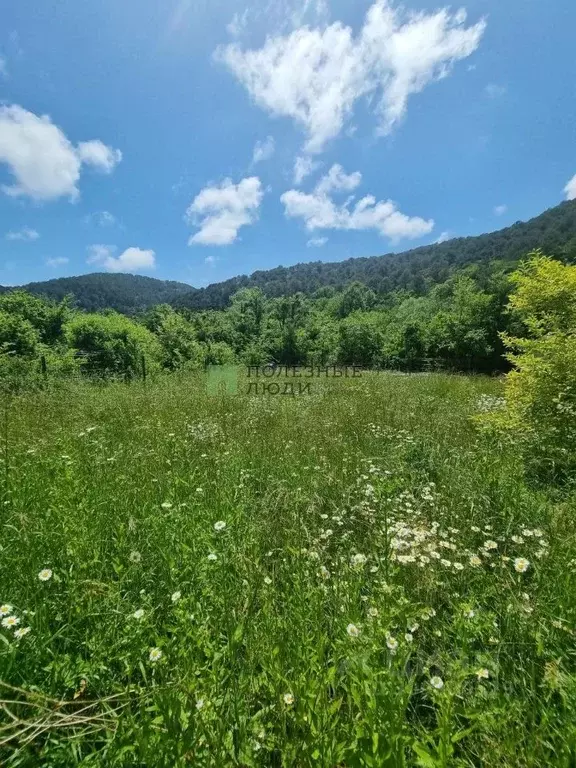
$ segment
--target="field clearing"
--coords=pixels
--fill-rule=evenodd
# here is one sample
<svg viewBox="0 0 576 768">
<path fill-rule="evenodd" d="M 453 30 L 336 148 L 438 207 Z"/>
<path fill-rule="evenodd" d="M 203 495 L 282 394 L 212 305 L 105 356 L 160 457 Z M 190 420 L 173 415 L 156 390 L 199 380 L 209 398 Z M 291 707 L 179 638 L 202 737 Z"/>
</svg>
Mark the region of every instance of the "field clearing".
<svg viewBox="0 0 576 768">
<path fill-rule="evenodd" d="M 0 441 L 1 556 L 0 561 L 0 680 L 19 690 L 5 689 L 0 735 L 0 760 L 8 766 L 322 766 L 572 766 L 576 756 L 576 564 L 574 496 L 528 485 L 514 446 L 491 442 L 471 423 L 480 403 L 502 395 L 497 379 L 445 375 L 407 376 L 371 373 L 356 379 L 313 379 L 309 396 L 209 396 L 203 375 L 167 375 L 146 383 L 99 385 L 72 383 L 4 403 Z"/>
</svg>

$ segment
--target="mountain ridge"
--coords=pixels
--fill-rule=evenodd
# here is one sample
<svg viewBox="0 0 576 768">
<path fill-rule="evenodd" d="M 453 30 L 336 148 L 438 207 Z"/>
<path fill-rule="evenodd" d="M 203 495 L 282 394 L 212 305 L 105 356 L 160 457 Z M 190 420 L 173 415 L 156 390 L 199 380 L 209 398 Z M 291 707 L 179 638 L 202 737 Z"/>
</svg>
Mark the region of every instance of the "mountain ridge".
<svg viewBox="0 0 576 768">
<path fill-rule="evenodd" d="M 539 248 L 549 255 L 566 260 L 576 259 L 576 200 L 563 202 L 524 222 L 520 221 L 495 232 L 451 239 L 444 242 L 421 246 L 405 251 L 375 256 L 355 257 L 335 262 L 301 262 L 289 267 L 279 266 L 266 270 L 258 270 L 249 275 L 240 275 L 199 289 L 185 283 L 126 273 L 94 273 L 0 288 L 0 294 L 19 288 L 60 301 L 66 294 L 73 294 L 79 307 L 87 310 L 114 309 L 125 314 L 136 314 L 156 304 L 167 303 L 177 308 L 190 310 L 221 309 L 227 306 L 232 295 L 241 288 L 258 287 L 270 298 L 289 295 L 299 292 L 310 295 L 321 289 L 341 290 L 354 281 L 362 282 L 381 295 L 399 289 L 421 294 L 426 292 L 431 285 L 443 282 L 456 271 L 472 265 L 482 268 L 495 261 L 513 265 L 530 251 Z"/>
<path fill-rule="evenodd" d="M 0 294 L 19 289 L 60 301 L 65 295 L 73 294 L 78 306 L 85 310 L 114 309 L 125 314 L 134 314 L 159 303 L 170 303 L 180 294 L 188 293 L 194 290 L 191 285 L 177 281 L 163 280 L 146 276 L 123 273 L 106 273 L 98 272 L 83 275 L 52 279 L 47 281 L 28 283 L 20 286 L 0 287 Z"/>
<path fill-rule="evenodd" d="M 457 269 L 474 264 L 486 265 L 493 260 L 514 263 L 537 247 L 552 256 L 564 259 L 576 254 L 576 200 L 563 202 L 524 222 L 520 221 L 497 231 L 480 235 L 454 238 L 444 242 L 421 246 L 403 252 L 365 257 L 354 257 L 340 262 L 304 262 L 288 267 L 279 266 L 269 270 L 257 270 L 249 276 L 243 275 L 198 289 L 177 298 L 175 306 L 191 309 L 221 309 L 227 305 L 231 296 L 240 288 L 259 287 L 270 298 L 301 292 L 310 295 L 319 289 L 329 287 L 340 290 L 357 279 L 380 294 L 397 289 L 405 289 L 422 294 L 430 284 L 443 282 Z"/>
</svg>

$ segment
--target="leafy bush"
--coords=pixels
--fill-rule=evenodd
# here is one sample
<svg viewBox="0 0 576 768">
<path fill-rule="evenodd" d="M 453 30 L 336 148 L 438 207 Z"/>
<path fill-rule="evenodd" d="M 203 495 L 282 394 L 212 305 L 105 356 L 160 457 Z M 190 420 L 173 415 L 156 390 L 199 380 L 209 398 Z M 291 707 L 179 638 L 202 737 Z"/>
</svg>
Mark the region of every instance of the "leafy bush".
<svg viewBox="0 0 576 768">
<path fill-rule="evenodd" d="M 76 316 L 65 325 L 65 334 L 68 344 L 81 357 L 83 371 L 105 375 L 120 375 L 130 377 L 140 372 L 143 356 L 146 360 L 146 364 L 149 369 L 157 368 L 162 358 L 162 348 L 154 335 L 145 327 L 117 313 L 110 313 L 105 315 L 93 314 L 82 314 Z"/>
<path fill-rule="evenodd" d="M 506 381 L 506 408 L 481 416 L 483 424 L 502 434 L 507 433 L 517 442 L 529 471 L 540 477 L 554 480 L 572 478 L 576 469 L 576 266 L 565 266 L 536 251 L 512 276 L 514 290 L 510 298 L 510 310 L 523 324 L 526 334 L 525 339 L 503 335 L 503 339 L 509 351 L 508 358 L 516 368 L 508 374 Z"/>
</svg>

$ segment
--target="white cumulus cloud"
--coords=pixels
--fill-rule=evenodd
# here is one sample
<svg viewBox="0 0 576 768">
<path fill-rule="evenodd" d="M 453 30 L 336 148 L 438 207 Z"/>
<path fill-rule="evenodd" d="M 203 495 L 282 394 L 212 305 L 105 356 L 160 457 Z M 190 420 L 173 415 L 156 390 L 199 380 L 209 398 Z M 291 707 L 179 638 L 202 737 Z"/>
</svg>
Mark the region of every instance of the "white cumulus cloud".
<svg viewBox="0 0 576 768">
<path fill-rule="evenodd" d="M 312 173 L 320 167 L 320 163 L 307 156 L 300 156 L 295 159 L 293 175 L 294 184 L 298 186 Z"/>
<path fill-rule="evenodd" d="M 309 194 L 294 189 L 286 192 L 280 198 L 285 207 L 285 216 L 292 218 L 302 218 L 308 231 L 320 229 L 351 230 L 368 230 L 373 229 L 394 242 L 406 238 L 416 239 L 430 233 L 434 226 L 434 220 L 425 220 L 419 217 L 410 217 L 400 212 L 392 201 L 377 201 L 373 195 L 367 195 L 353 205 L 353 197 L 340 204 L 335 203 L 330 194 L 350 191 L 358 187 L 362 178 L 360 173 L 346 174 L 340 165 L 334 165 Z"/>
<path fill-rule="evenodd" d="M 39 233 L 35 230 L 27 226 L 23 226 L 20 230 L 10 231 L 6 234 L 6 239 L 14 241 L 32 241 L 36 240 L 40 237 Z"/>
<path fill-rule="evenodd" d="M 253 153 L 253 158 L 252 160 L 253 164 L 268 160 L 274 155 L 275 149 L 275 141 L 272 136 L 268 136 L 264 141 L 257 141 Z"/>
<path fill-rule="evenodd" d="M 236 241 L 240 228 L 255 222 L 263 196 L 262 186 L 259 177 L 248 177 L 236 184 L 230 179 L 226 179 L 218 186 L 205 187 L 195 198 L 187 210 L 186 218 L 189 223 L 200 226 L 199 231 L 189 238 L 189 245 L 197 244 L 204 245 L 228 245 Z"/>
<path fill-rule="evenodd" d="M 120 150 L 114 149 L 109 147 L 99 140 L 92 140 L 87 142 L 79 142 L 77 150 L 78 156 L 82 162 L 92 166 L 105 173 L 111 173 L 114 168 L 122 159 L 122 154 Z"/>
<path fill-rule="evenodd" d="M 88 247 L 89 255 L 87 262 L 91 264 L 96 264 L 111 272 L 133 272 L 155 268 L 155 252 L 152 250 L 146 250 L 135 247 L 130 247 L 126 249 L 116 258 L 113 254 L 117 251 L 116 246 L 110 245 L 95 244 Z"/>
<path fill-rule="evenodd" d="M 453 235 L 448 231 L 443 231 L 435 242 L 437 244 L 441 244 L 451 239 L 452 239 Z"/>
<path fill-rule="evenodd" d="M 576 199 L 576 174 L 566 185 L 563 191 L 564 191 L 567 200 L 571 200 Z"/>
<path fill-rule="evenodd" d="M 53 200 L 63 196 L 74 200 L 79 196 L 78 184 L 83 164 L 87 164 L 109 174 L 121 159 L 121 152 L 107 146 L 98 140 L 81 142 L 76 148 L 48 115 L 39 116 L 17 105 L 0 106 L 0 162 L 7 165 L 16 183 L 2 188 L 5 193 L 12 196 L 27 196 L 37 200 Z"/>
<path fill-rule="evenodd" d="M 307 136 L 305 150 L 309 153 L 320 153 L 328 141 L 338 136 L 350 116 L 358 99 L 371 95 L 368 105 L 376 113 L 379 133 L 386 134 L 404 117 L 410 95 L 420 92 L 431 82 L 447 76 L 455 62 L 471 55 L 478 47 L 486 26 L 484 19 L 466 28 L 466 12 L 451 13 L 448 8 L 431 13 L 420 12 L 407 15 L 392 6 L 390 0 L 376 0 L 369 10 L 362 28 L 356 36 L 350 27 L 338 22 L 319 28 L 303 26 L 287 34 L 268 37 L 262 48 L 244 50 L 237 41 L 216 50 L 216 58 L 229 68 L 259 106 L 274 115 L 290 117 L 303 128 Z"/>
<path fill-rule="evenodd" d="M 497 216 L 501 216 L 505 214 L 506 213 L 508 209 L 507 205 L 503 204 L 501 205 L 495 206 L 494 210 L 494 214 Z"/>
</svg>

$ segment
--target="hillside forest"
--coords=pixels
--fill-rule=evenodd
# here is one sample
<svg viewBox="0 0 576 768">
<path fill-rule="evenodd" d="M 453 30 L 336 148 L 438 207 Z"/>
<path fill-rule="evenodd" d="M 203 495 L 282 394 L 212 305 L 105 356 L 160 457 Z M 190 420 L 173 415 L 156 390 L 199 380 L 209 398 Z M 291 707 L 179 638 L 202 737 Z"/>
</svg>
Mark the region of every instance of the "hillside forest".
<svg viewBox="0 0 576 768">
<path fill-rule="evenodd" d="M 354 365 L 414 371 L 432 369 L 494 373 L 508 368 L 503 340 L 506 335 L 522 335 L 521 321 L 507 306 L 514 273 L 496 262 L 488 269 L 475 266 L 463 269 L 421 295 L 400 289 L 381 295 L 356 280 L 340 292 L 328 286 L 307 296 L 302 293 L 268 299 L 260 288 L 243 288 L 236 292 L 225 309 L 197 311 L 160 304 L 129 318 L 111 309 L 90 313 L 75 307 L 72 295 L 57 301 L 18 290 L 0 295 L 0 349 L 4 367 L 17 361 L 35 364 L 44 358 L 44 366 L 51 373 L 81 372 L 109 376 L 139 376 L 144 356 L 149 371 L 199 369 L 209 364 L 280 365 Z"/>
<path fill-rule="evenodd" d="M 509 304 L 517 270 L 533 254 L 544 252 L 558 264 L 572 264 L 576 248 L 576 201 L 561 204 L 531 220 L 494 233 L 427 246 L 404 253 L 336 263 L 314 263 L 256 273 L 196 290 L 185 284 L 128 275 L 95 274 L 0 290 L 0 370 L 25 366 L 54 374 L 85 373 L 129 378 L 141 374 L 143 357 L 147 371 L 198 369 L 211 364 L 269 365 L 354 365 L 412 371 L 441 370 L 495 374 L 511 368 L 505 339 L 527 336 L 528 331 L 520 313 L 511 311 Z"/>
</svg>

